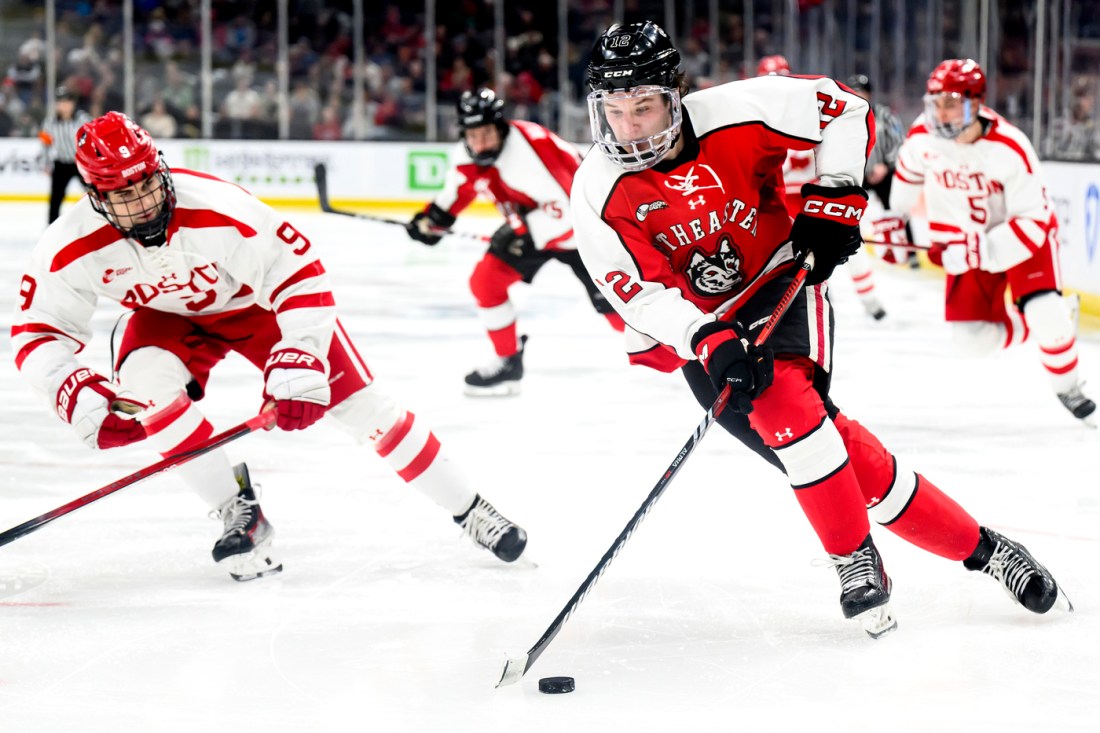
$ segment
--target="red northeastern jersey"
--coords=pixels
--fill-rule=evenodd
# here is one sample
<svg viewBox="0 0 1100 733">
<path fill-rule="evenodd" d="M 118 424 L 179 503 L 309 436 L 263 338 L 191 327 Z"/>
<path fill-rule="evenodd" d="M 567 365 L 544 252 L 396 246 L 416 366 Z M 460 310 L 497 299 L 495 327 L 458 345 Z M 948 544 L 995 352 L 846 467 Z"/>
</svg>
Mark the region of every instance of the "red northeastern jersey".
<svg viewBox="0 0 1100 733">
<path fill-rule="evenodd" d="M 646 170 L 628 174 L 596 152 L 587 156 L 574 179 L 573 214 L 580 253 L 594 281 L 635 333 L 627 332 L 632 361 L 668 371 L 695 357 L 690 342 L 699 327 L 747 299 L 768 281 L 788 271 L 794 254 L 786 243 L 792 222 L 784 202 L 782 167 L 790 149 L 815 151 L 817 177 L 826 185 L 861 184 L 868 151 L 873 143 L 873 118 L 865 101 L 826 78 L 768 76 L 728 83 L 684 97 L 683 152 Z"/>
<path fill-rule="evenodd" d="M 982 266 L 993 271 L 1006 270 L 1028 259 L 1049 242 L 1056 242 L 1057 224 L 1047 198 L 1039 170 L 1039 160 L 1027 137 L 1017 128 L 988 108 L 982 107 L 978 113 L 988 124 L 985 135 L 972 144 L 964 144 L 935 135 L 926 124 L 923 115 L 917 118 L 900 150 L 891 193 L 891 207 L 907 214 L 924 194 L 932 242 L 944 243 L 960 240 L 959 233 L 986 232 L 990 258 Z"/>
<path fill-rule="evenodd" d="M 282 338 L 273 350 L 295 348 L 321 358 L 328 353 L 336 318 L 333 296 L 315 247 L 280 214 L 238 186 L 201 173 L 175 169 L 172 173 L 178 203 L 169 223 L 166 246 L 150 249 L 123 237 L 83 198 L 47 229 L 32 254 L 30 266 L 23 276 L 12 332 L 16 365 L 34 387 L 52 396 L 64 378 L 81 366 L 75 357 L 91 337 L 90 321 L 100 297 L 133 308 L 143 307 L 186 316 L 208 316 L 232 312 L 257 304 L 275 312 Z"/>
<path fill-rule="evenodd" d="M 452 159 L 456 162 L 446 177 L 443 190 L 434 198 L 434 204 L 456 217 L 481 193 L 497 205 L 503 215 L 507 216 L 509 206 L 525 214 L 526 224 L 537 249 L 575 249 L 569 203 L 573 177 L 580 163 L 580 156 L 573 147 L 542 126 L 530 122 L 513 120 L 499 156 L 492 166 L 476 166 L 462 143 L 456 146 Z"/>
</svg>

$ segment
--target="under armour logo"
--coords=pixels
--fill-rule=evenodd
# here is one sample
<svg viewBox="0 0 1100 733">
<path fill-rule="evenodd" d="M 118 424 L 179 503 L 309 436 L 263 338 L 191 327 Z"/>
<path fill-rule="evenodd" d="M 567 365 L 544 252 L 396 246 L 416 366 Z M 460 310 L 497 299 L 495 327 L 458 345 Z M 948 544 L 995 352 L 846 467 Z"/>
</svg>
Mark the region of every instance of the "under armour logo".
<svg viewBox="0 0 1100 733">
<path fill-rule="evenodd" d="M 700 195 L 697 199 L 691 200 L 687 202 L 693 211 L 697 206 L 705 205 L 705 199 L 703 195 Z"/>
<path fill-rule="evenodd" d="M 775 435 L 778 442 L 782 442 L 785 438 L 792 438 L 794 437 L 793 433 L 789 427 L 782 432 L 775 432 Z"/>
<path fill-rule="evenodd" d="M 880 498 L 876 497 L 871 499 L 871 500 L 867 502 L 866 507 L 869 509 L 877 505 L 881 500 Z"/>
<path fill-rule="evenodd" d="M 372 441 L 377 441 L 383 435 L 383 431 L 380 429 L 376 429 L 375 432 L 368 438 Z"/>
</svg>

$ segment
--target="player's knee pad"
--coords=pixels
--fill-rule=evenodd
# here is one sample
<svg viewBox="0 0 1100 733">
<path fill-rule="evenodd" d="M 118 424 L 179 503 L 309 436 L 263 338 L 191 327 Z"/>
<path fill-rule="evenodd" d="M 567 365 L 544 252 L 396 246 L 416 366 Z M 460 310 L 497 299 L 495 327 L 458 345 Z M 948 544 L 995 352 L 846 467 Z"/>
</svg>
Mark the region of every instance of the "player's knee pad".
<svg viewBox="0 0 1100 733">
<path fill-rule="evenodd" d="M 186 392 L 188 383 L 194 379 L 185 365 L 175 354 L 157 347 L 144 347 L 135 350 L 127 355 L 119 369 L 118 380 L 123 389 L 131 392 L 144 401 L 149 401 L 158 405 L 167 405 L 175 400 L 180 394 Z"/>
<path fill-rule="evenodd" d="M 984 321 L 959 321 L 951 323 L 951 339 L 953 348 L 956 353 L 963 356 L 983 356 L 1001 349 L 1005 345 L 1006 335 L 1005 328 L 1002 324 Z"/>
<path fill-rule="evenodd" d="M 1055 291 L 1047 291 L 1030 297 L 1023 305 L 1024 314 L 1030 328 L 1041 345 L 1048 347 L 1064 345 L 1075 338 L 1076 327 L 1071 318 L 1065 299 Z"/>
<path fill-rule="evenodd" d="M 491 308 L 505 303 L 508 299 L 508 289 L 511 285 L 521 279 L 519 273 L 495 256 L 487 255 L 479 261 L 470 277 L 469 286 L 477 304 L 482 308 Z"/>
<path fill-rule="evenodd" d="M 346 431 L 362 444 L 371 443 L 377 444 L 392 429 L 399 424 L 407 413 L 394 402 L 390 397 L 373 386 L 369 386 L 354 393 L 328 411 L 327 415 L 331 417 Z"/>
</svg>

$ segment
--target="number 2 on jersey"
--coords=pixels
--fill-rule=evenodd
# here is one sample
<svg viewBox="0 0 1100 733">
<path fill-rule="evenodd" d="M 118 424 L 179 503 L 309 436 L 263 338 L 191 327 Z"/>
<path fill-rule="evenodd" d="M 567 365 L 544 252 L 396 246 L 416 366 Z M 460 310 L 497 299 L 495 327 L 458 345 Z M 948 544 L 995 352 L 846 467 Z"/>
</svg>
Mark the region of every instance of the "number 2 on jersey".
<svg viewBox="0 0 1100 733">
<path fill-rule="evenodd" d="M 613 271 L 605 274 L 605 282 L 610 285 L 623 302 L 629 302 L 641 289 L 640 285 L 631 281 L 629 275 L 621 271 Z"/>
</svg>

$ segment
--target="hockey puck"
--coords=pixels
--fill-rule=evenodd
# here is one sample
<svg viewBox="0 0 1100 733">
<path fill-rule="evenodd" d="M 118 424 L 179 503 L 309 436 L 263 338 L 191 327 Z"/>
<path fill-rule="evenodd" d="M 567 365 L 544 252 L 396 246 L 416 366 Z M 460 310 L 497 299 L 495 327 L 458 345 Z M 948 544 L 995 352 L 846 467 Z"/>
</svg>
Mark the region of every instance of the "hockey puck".
<svg viewBox="0 0 1100 733">
<path fill-rule="evenodd" d="M 566 676 L 551 677 L 541 678 L 538 685 L 540 692 L 550 694 L 557 694 L 570 693 L 575 690 L 575 682 L 574 678 Z"/>
</svg>

